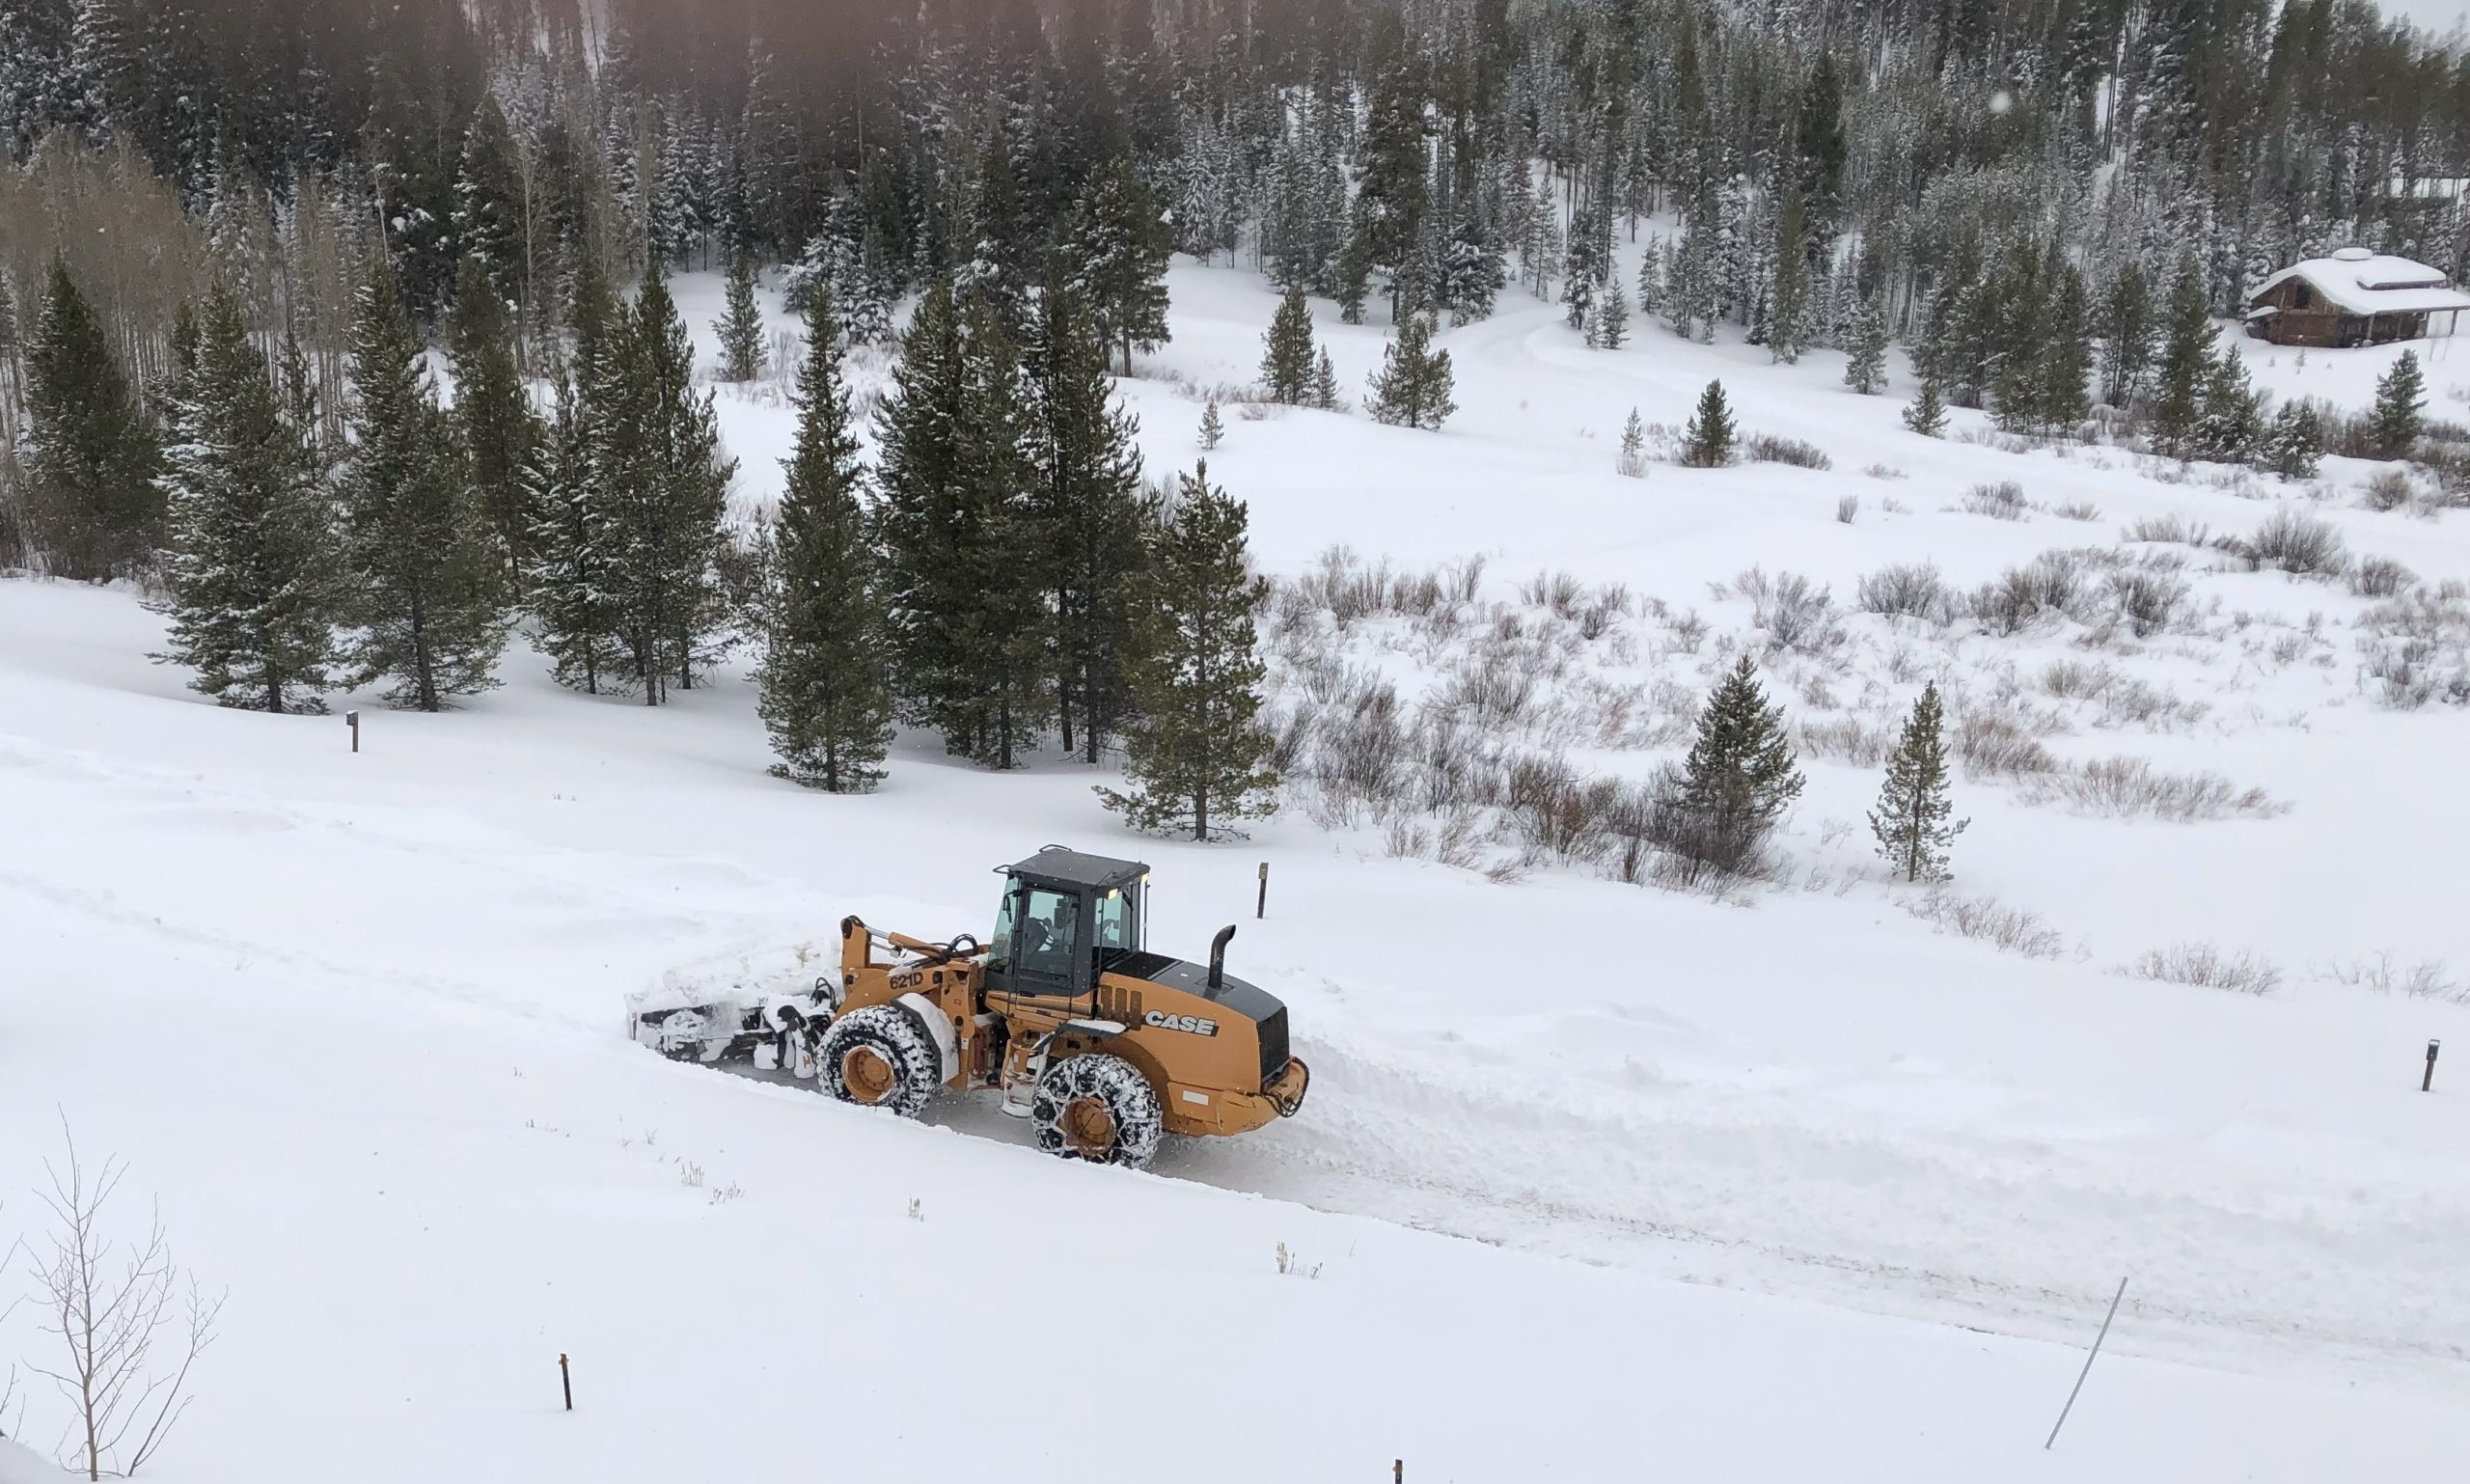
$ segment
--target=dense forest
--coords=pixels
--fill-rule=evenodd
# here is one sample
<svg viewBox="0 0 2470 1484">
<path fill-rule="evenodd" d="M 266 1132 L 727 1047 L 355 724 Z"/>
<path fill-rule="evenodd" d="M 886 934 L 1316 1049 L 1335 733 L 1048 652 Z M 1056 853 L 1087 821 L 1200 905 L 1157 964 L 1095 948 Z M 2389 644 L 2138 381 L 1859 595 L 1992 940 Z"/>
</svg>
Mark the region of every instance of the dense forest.
<svg viewBox="0 0 2470 1484">
<path fill-rule="evenodd" d="M 1699 339 L 1727 324 L 1787 361 L 1810 344 L 1845 347 L 1866 393 L 1890 339 L 1912 345 L 1928 431 L 1942 398 L 2038 435 L 2131 404 L 2164 453 L 2306 464 L 2321 429 L 2264 430 L 2235 357 L 2212 359 L 2206 324 L 2276 265 L 2354 242 L 2461 271 L 2470 253 L 2470 59 L 2346 0 L 1770 0 L 1751 7 L 1649 0 L 928 0 L 913 9 L 797 0 L 5 0 L 0 46 L 0 563 L 168 581 L 183 654 L 224 699 L 282 710 L 327 685 L 388 676 L 420 706 L 482 683 L 518 612 L 569 683 L 662 700 L 752 632 L 805 707 L 767 698 L 784 769 L 832 788 L 870 782 L 892 714 L 941 729 L 954 752 L 1002 767 L 1049 733 L 1091 758 L 1171 687 L 1133 618 L 1174 596 L 1131 596 L 1170 567 L 1241 587 L 1241 525 L 1201 475 L 1151 484 L 1106 385 L 1168 334 L 1164 268 L 1170 252 L 1256 265 L 1287 291 L 1263 375 L 1272 399 L 1331 401 L 1304 300 L 1400 328 L 1372 413 L 1415 427 L 1448 417 L 1448 367 L 1432 330 L 1483 317 L 1514 290 L 1558 302 L 1592 343 L 1619 344 L 1634 311 Z M 732 289 L 725 373 L 744 380 L 768 358 L 750 286 L 768 269 L 832 346 L 798 369 L 802 437 L 780 529 L 723 531 L 728 469 L 662 275 L 726 268 Z M 899 371 L 877 426 L 878 467 L 858 468 L 840 351 L 898 341 Z M 864 581 L 883 624 L 850 626 L 821 594 Z M 318 611 L 301 572 L 354 571 L 352 606 Z M 452 359 L 452 409 L 422 368 L 429 345 Z M 258 525 L 290 533 L 291 555 L 234 542 Z M 1028 568 L 990 562 L 1026 534 L 1042 558 Z M 1195 618 L 1194 644 L 1250 645 Z"/>
</svg>

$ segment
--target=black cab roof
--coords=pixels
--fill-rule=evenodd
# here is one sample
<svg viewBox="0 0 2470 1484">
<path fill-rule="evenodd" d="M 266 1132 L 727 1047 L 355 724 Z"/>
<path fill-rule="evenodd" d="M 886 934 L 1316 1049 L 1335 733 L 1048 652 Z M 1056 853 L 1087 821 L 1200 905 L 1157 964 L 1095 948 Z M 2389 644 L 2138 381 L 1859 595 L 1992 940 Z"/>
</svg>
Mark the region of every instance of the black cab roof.
<svg viewBox="0 0 2470 1484">
<path fill-rule="evenodd" d="M 1031 856 L 1002 869 L 1008 875 L 1026 875 L 1070 887 L 1101 891 L 1127 886 L 1147 873 L 1149 867 L 1143 863 L 1084 853 L 1051 843 Z"/>
</svg>

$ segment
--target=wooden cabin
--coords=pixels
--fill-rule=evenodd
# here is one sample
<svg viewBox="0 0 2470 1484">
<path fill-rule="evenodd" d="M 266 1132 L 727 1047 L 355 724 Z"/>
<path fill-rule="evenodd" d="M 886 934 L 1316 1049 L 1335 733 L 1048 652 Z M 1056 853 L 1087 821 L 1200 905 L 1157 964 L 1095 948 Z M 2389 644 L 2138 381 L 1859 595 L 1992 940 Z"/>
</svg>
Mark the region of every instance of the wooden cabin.
<svg viewBox="0 0 2470 1484">
<path fill-rule="evenodd" d="M 2247 334 L 2279 344 L 2309 346 L 2351 346 L 2425 338 L 2432 325 L 2441 333 L 2451 335 L 2470 298 L 2435 269 L 2411 261 L 2347 246 L 2325 258 L 2305 261 L 2272 275 L 2250 297 L 2244 318 Z"/>
</svg>

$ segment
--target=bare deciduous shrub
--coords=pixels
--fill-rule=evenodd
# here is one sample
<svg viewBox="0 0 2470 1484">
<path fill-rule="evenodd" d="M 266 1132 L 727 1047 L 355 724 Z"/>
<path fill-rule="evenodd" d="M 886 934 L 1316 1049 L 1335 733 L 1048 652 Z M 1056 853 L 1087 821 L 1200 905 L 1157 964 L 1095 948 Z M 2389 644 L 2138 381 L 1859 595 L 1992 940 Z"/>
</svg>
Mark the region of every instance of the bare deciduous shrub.
<svg viewBox="0 0 2470 1484">
<path fill-rule="evenodd" d="M 2167 626 L 2180 602 L 2189 594 L 2189 585 L 2158 571 L 2139 569 L 2114 572 L 2109 577 L 2110 591 L 2133 634 L 2139 638 L 2151 637 Z"/>
<path fill-rule="evenodd" d="M 2100 508 L 2090 501 L 2080 499 L 2058 504 L 2049 508 L 2052 514 L 2063 519 L 2084 522 L 2100 520 L 2101 514 Z"/>
<path fill-rule="evenodd" d="M 2045 615 L 2071 615 L 2083 598 L 2086 560 L 2080 552 L 2049 550 L 2023 566 L 2009 568 L 2001 577 L 1977 589 L 1968 607 L 1975 619 L 1990 632 L 2003 636 L 2017 635 Z"/>
<path fill-rule="evenodd" d="M 1805 577 L 1789 571 L 1771 577 L 1755 565 L 1738 574 L 1729 586 L 1716 588 L 1717 595 L 1735 595 L 1751 601 L 1753 624 L 1764 632 L 1766 646 L 1770 650 L 1820 654 L 1842 645 L 1847 637 L 1836 619 L 1836 611 L 1829 591 Z"/>
<path fill-rule="evenodd" d="M 1562 618 L 1570 618 L 1585 595 L 1585 586 L 1573 574 L 1558 570 L 1538 574 L 1521 586 L 1520 592 L 1522 599 L 1530 605 L 1546 609 Z"/>
<path fill-rule="evenodd" d="M 1942 932 L 1989 943 L 1999 950 L 2034 958 L 2050 959 L 2060 957 L 2065 948 L 2062 936 L 2035 912 L 2004 905 L 1990 897 L 1963 897 L 1948 892 L 1936 892 L 1921 897 L 1901 899 L 1899 906 Z"/>
<path fill-rule="evenodd" d="M 1882 463 L 1875 462 L 1861 470 L 1866 475 L 1874 479 L 1884 481 L 1902 480 L 1907 478 L 1905 472 Z"/>
<path fill-rule="evenodd" d="M 1960 508 L 1965 511 L 2009 521 L 2020 521 L 2027 518 L 2028 505 L 2021 484 L 2011 480 L 1976 485 L 1963 496 Z"/>
<path fill-rule="evenodd" d="M 2449 581 L 2433 592 L 2415 587 L 2369 609 L 2357 621 L 2361 679 L 2377 703 L 2393 709 L 2417 709 L 2438 700 L 2454 704 L 2470 704 L 2470 604 L 2457 584 Z"/>
<path fill-rule="evenodd" d="M 2423 960 L 2403 966 L 2387 950 L 2369 957 L 2335 961 L 2316 976 L 2349 987 L 2366 988 L 2381 994 L 2398 994 L 2407 998 L 2439 1000 L 2456 1004 L 2470 1003 L 2470 984 L 2455 978 L 2448 963 L 2442 960 Z"/>
<path fill-rule="evenodd" d="M 2278 510 L 2247 536 L 2237 541 L 2232 550 L 2253 569 L 2273 568 L 2295 575 L 2332 577 L 2341 575 L 2349 563 L 2344 540 L 2330 523 L 2287 508 Z"/>
<path fill-rule="evenodd" d="M 1859 509 L 1859 496 L 1848 494 L 1839 498 L 1836 508 L 1836 518 L 1839 523 L 1850 525 L 1854 523 Z"/>
<path fill-rule="evenodd" d="M 1957 717 L 1950 742 L 1952 751 L 1969 775 L 1976 778 L 2034 776 L 2052 773 L 2059 764 L 2036 735 L 2010 713 L 1963 708 Z"/>
<path fill-rule="evenodd" d="M 2416 575 L 2403 563 L 2386 557 L 2362 558 L 2350 571 L 2348 586 L 2353 594 L 2367 597 L 2385 598 L 2396 594 L 2416 583 Z"/>
<path fill-rule="evenodd" d="M 54 1223 L 44 1246 L 35 1253 L 34 1275 L 43 1333 L 58 1341 L 59 1368 L 32 1365 L 33 1373 L 52 1381 L 71 1404 L 76 1466 L 91 1479 L 132 1475 L 160 1449 L 191 1402 L 187 1382 L 194 1365 L 214 1341 L 224 1298 L 206 1299 L 196 1280 L 175 1262 L 159 1215 L 151 1222 L 145 1238 L 125 1244 L 116 1254 L 103 1213 L 125 1174 L 125 1164 L 110 1158 L 96 1171 L 88 1171 L 64 1122 L 65 1154 L 61 1165 L 44 1164 L 49 1185 L 41 1197 Z"/>
<path fill-rule="evenodd" d="M 2361 504 L 2373 510 L 2387 512 L 2410 506 L 2417 489 L 2405 470 L 2395 468 L 2388 468 L 2380 471 L 2369 481 L 2362 491 Z"/>
<path fill-rule="evenodd" d="M 2119 679 L 2119 673 L 2107 665 L 2068 659 L 2053 661 L 2044 672 L 2041 678 L 2043 690 L 2059 699 L 2088 699 L 2100 696 Z"/>
<path fill-rule="evenodd" d="M 2177 513 L 2157 518 L 2148 517 L 2139 519 L 2124 530 L 2121 536 L 2124 541 L 2141 543 L 2182 544 L 2201 548 L 2209 547 L 2214 541 L 2209 527 L 2197 523 L 2190 523 Z"/>
<path fill-rule="evenodd" d="M 1881 763 L 1897 739 L 1885 725 L 1866 722 L 1853 715 L 1801 723 L 1797 732 L 1801 754 L 1840 761 L 1862 767 L 1876 767 Z"/>
<path fill-rule="evenodd" d="M 2145 951 L 2125 971 L 2134 977 L 2263 996 L 2276 990 L 2284 980 L 2281 969 L 2252 952 L 2228 952 L 2211 944 L 2191 942 Z"/>
<path fill-rule="evenodd" d="M 1832 468 L 1831 458 L 1814 445 L 1803 440 L 1753 431 L 1743 436 L 1740 444 L 1740 458 L 1746 462 L 1771 462 L 1816 470 L 1828 470 Z"/>
<path fill-rule="evenodd" d="M 1946 622 L 1953 615 L 1956 601 L 1935 565 L 1925 562 L 1913 564 L 1894 564 L 1858 579 L 1856 596 L 1862 610 L 1876 614 L 1914 618 L 1935 623 Z"/>
<path fill-rule="evenodd" d="M 2148 759 L 2114 756 L 2028 782 L 2020 795 L 2026 803 L 2062 803 L 2098 816 L 2122 818 L 2150 817 L 2173 823 L 2238 817 L 2272 817 L 2285 809 L 2261 787 L 2241 789 L 2219 775 L 2204 772 L 2171 773 L 2155 768 Z"/>
</svg>

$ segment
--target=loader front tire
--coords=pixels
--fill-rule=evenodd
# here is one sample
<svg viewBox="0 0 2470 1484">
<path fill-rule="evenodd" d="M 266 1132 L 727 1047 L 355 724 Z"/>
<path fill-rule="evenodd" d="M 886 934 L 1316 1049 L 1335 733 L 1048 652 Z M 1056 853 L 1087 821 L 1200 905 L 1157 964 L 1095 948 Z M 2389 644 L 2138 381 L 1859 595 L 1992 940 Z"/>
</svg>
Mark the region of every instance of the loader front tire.
<svg viewBox="0 0 2470 1484">
<path fill-rule="evenodd" d="M 939 1053 L 916 1019 L 900 1006 L 885 1004 L 857 1009 L 834 1021 L 824 1034 L 817 1055 L 817 1075 L 835 1098 L 847 1103 L 886 1109 L 903 1117 L 917 1116 L 939 1084 Z"/>
<path fill-rule="evenodd" d="M 1138 1168 L 1145 1167 L 1156 1152 L 1164 1127 L 1158 1096 L 1146 1077 L 1129 1061 L 1112 1055 L 1093 1053 L 1073 1058 L 1051 1068 L 1039 1081 L 1031 1102 L 1030 1120 L 1041 1147 L 1062 1157 Z"/>
</svg>

